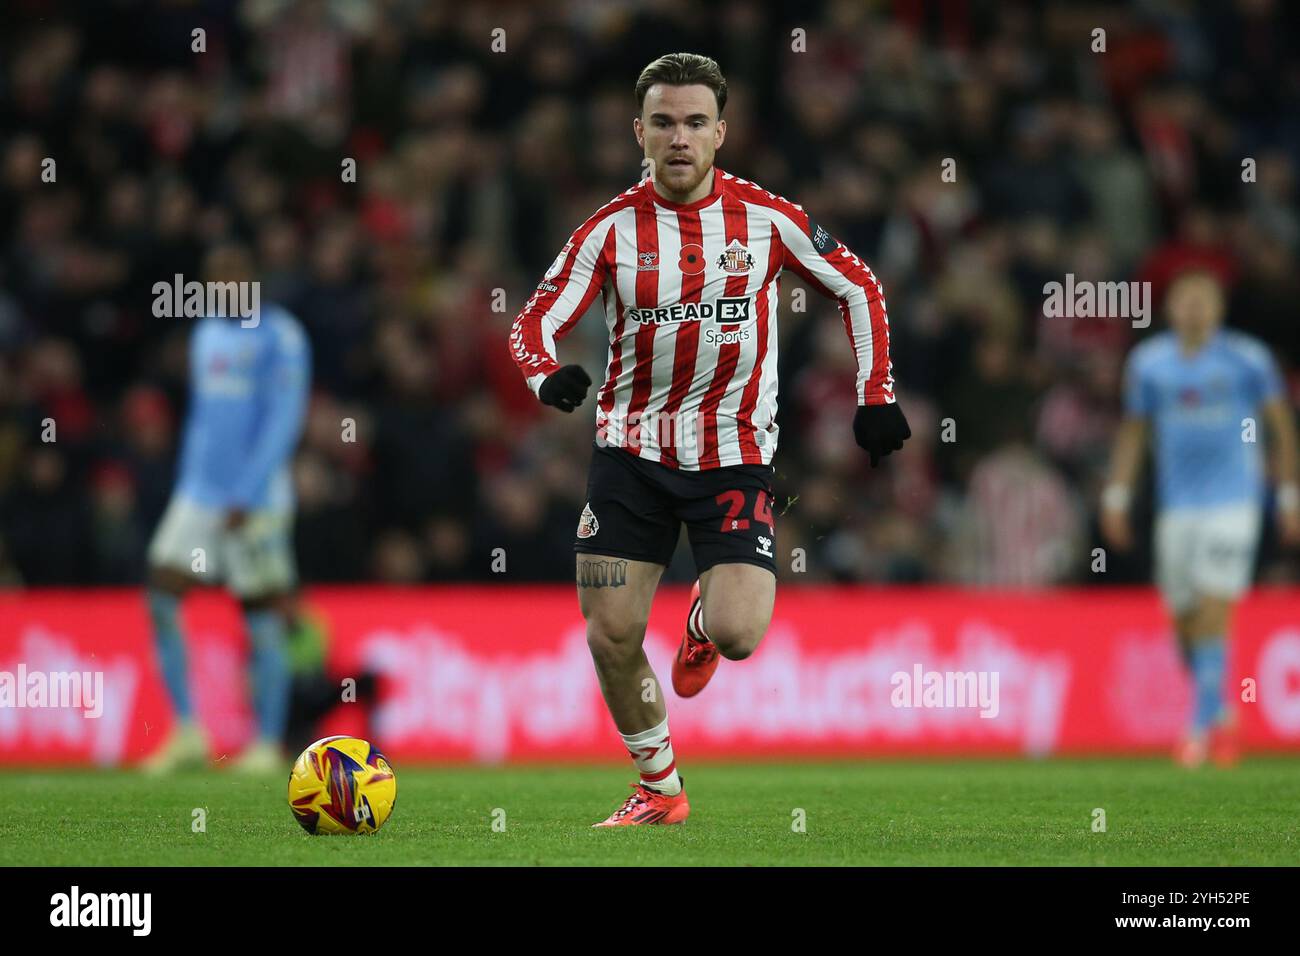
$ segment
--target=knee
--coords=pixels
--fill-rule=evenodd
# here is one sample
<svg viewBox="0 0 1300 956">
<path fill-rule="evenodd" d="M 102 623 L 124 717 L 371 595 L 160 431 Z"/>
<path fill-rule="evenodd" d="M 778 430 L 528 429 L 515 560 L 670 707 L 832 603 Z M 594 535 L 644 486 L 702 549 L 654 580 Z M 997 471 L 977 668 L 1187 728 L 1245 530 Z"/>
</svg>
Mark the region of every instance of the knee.
<svg viewBox="0 0 1300 956">
<path fill-rule="evenodd" d="M 255 613 L 265 611 L 275 611 L 287 625 L 294 618 L 297 608 L 296 602 L 293 595 L 277 592 L 256 596 L 244 596 L 240 598 L 241 607 L 245 613 Z"/>
<path fill-rule="evenodd" d="M 170 568 L 157 566 L 150 569 L 148 577 L 148 585 L 151 590 L 174 597 L 183 597 L 191 585 L 191 581 L 181 572 Z"/>
<path fill-rule="evenodd" d="M 1229 606 L 1220 601 L 1205 601 L 1195 609 L 1191 629 L 1193 642 L 1201 642 L 1224 638 L 1229 616 Z"/>
<path fill-rule="evenodd" d="M 282 613 L 278 598 L 272 595 L 253 597 L 241 597 L 240 602 L 243 612 L 248 615 L 274 611 Z"/>
<path fill-rule="evenodd" d="M 733 619 L 721 618 L 715 622 L 706 617 L 705 622 L 706 633 L 723 657 L 732 661 L 744 660 L 753 654 L 765 634 L 765 627 L 755 622 Z"/>
<path fill-rule="evenodd" d="M 635 661 L 640 650 L 646 627 L 648 621 L 620 620 L 601 614 L 594 614 L 587 617 L 587 644 L 597 667 L 619 668 Z"/>
</svg>

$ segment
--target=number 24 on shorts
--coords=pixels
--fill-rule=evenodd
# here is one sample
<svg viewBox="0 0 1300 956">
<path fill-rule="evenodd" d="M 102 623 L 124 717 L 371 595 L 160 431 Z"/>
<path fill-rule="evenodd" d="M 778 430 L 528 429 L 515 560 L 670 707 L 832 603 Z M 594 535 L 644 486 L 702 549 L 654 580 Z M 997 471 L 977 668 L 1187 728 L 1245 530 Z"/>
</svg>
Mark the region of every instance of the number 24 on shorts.
<svg viewBox="0 0 1300 956">
<path fill-rule="evenodd" d="M 721 531 L 725 532 L 749 529 L 749 519 L 740 517 L 745 505 L 745 493 L 740 490 L 729 490 L 716 496 L 715 501 L 727 507 L 727 512 L 722 522 Z M 760 490 L 756 494 L 752 513 L 755 520 L 766 524 L 774 534 L 774 523 L 771 511 L 771 499 L 765 491 Z"/>
</svg>

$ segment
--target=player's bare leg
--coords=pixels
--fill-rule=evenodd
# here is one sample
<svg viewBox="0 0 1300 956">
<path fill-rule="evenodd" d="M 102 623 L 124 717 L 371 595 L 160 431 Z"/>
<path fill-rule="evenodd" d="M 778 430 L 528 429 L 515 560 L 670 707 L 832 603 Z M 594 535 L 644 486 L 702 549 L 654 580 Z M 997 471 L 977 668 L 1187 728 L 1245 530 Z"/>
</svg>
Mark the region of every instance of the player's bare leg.
<svg viewBox="0 0 1300 956">
<path fill-rule="evenodd" d="M 285 621 L 292 604 L 292 595 L 277 591 L 257 597 L 241 597 L 240 601 L 250 648 L 250 678 L 253 692 L 252 701 L 258 727 L 257 735 L 231 763 L 231 770 L 251 774 L 279 773 L 283 768 L 282 742 L 288 719 L 292 674 L 289 664 L 285 633 Z"/>
<path fill-rule="evenodd" d="M 1179 654 L 1185 665 L 1190 670 L 1192 663 L 1191 654 L 1199 609 L 1195 607 L 1174 613 L 1175 632 L 1179 647 Z"/>
<path fill-rule="evenodd" d="M 1220 765 L 1231 765 L 1237 761 L 1236 716 L 1232 708 L 1223 706 L 1223 678 L 1226 662 L 1226 635 L 1233 605 L 1231 600 L 1201 594 L 1193 607 L 1176 616 L 1176 624 L 1186 660 L 1193 678 L 1193 717 L 1191 725 L 1176 753 L 1177 761 L 1187 767 L 1201 766 L 1209 755 Z"/>
<path fill-rule="evenodd" d="M 716 565 L 702 573 L 693 591 L 685 634 L 673 664 L 673 686 L 679 696 L 690 697 L 700 692 L 711 678 L 722 656 L 730 660 L 743 660 L 754 652 L 769 626 L 774 606 L 776 578 L 769 570 L 752 564 L 728 563 Z"/>
<path fill-rule="evenodd" d="M 641 776 L 631 797 L 606 820 L 596 826 L 613 826 L 679 823 L 690 813 L 671 747 L 663 692 L 644 652 L 643 643 L 654 593 L 664 569 L 663 565 L 592 554 L 577 555 L 577 585 L 582 613 L 587 623 L 587 637 L 606 705 Z"/>
<path fill-rule="evenodd" d="M 1226 672 L 1227 638 L 1235 602 L 1230 599 L 1203 594 L 1198 601 L 1196 631 L 1192 652 L 1195 678 L 1201 719 L 1208 722 L 1208 746 L 1210 759 L 1219 766 L 1233 766 L 1238 761 L 1237 714 L 1229 699 L 1225 698 L 1224 677 Z"/>
<path fill-rule="evenodd" d="M 1189 674 L 1193 674 L 1193 651 L 1198 612 L 1197 608 L 1194 607 L 1175 612 L 1174 617 L 1175 632 L 1178 643 L 1179 654 Z M 1208 744 L 1204 737 L 1199 738 L 1184 731 L 1174 749 L 1174 760 L 1183 767 L 1194 769 L 1204 764 L 1208 754 Z"/>
<path fill-rule="evenodd" d="M 753 564 L 731 563 L 715 565 L 700 576 L 703 617 L 707 634 L 727 660 L 743 660 L 756 650 L 770 623 L 775 601 L 776 577 L 770 570 Z"/>
<path fill-rule="evenodd" d="M 664 721 L 666 709 L 655 675 L 643 650 L 643 642 L 653 596 L 664 569 L 662 565 L 598 555 L 578 554 L 577 559 L 577 583 L 580 606 L 587 625 L 587 638 L 606 703 L 615 724 L 622 734 L 634 733 Z"/>
<path fill-rule="evenodd" d="M 206 765 L 209 756 L 208 741 L 193 715 L 189 694 L 185 643 L 180 620 L 180 606 L 185 593 L 196 583 L 194 578 L 182 570 L 156 565 L 150 571 L 147 598 L 157 652 L 164 678 L 176 717 L 176 723 L 167 739 L 141 766 L 146 772 L 156 774 Z"/>
</svg>

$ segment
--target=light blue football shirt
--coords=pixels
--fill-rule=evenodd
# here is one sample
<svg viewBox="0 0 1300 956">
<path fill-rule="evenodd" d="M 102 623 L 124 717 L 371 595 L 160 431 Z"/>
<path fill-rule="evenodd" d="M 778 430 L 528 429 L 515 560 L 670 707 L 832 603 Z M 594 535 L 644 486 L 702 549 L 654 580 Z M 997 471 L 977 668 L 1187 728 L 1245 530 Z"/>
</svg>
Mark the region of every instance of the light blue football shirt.
<svg viewBox="0 0 1300 956">
<path fill-rule="evenodd" d="M 177 492 L 206 507 L 291 510 L 294 502 L 289 465 L 303 428 L 310 383 L 310 346 L 298 319 L 279 306 L 265 305 L 256 326 L 243 328 L 239 318 L 206 317 L 197 322 L 190 344 L 190 404 L 181 453 Z"/>
<path fill-rule="evenodd" d="M 1173 331 L 1158 333 L 1131 351 L 1125 368 L 1125 410 L 1129 416 L 1147 418 L 1153 426 L 1157 500 L 1160 508 L 1202 508 L 1233 504 L 1260 504 L 1264 492 L 1263 425 L 1258 414 L 1261 404 L 1282 394 L 1282 381 L 1268 348 L 1259 340 L 1238 331 L 1220 329 L 1194 355 L 1185 355 Z M 1245 440 L 1247 430 L 1243 420 L 1254 419 L 1254 442 Z"/>
</svg>

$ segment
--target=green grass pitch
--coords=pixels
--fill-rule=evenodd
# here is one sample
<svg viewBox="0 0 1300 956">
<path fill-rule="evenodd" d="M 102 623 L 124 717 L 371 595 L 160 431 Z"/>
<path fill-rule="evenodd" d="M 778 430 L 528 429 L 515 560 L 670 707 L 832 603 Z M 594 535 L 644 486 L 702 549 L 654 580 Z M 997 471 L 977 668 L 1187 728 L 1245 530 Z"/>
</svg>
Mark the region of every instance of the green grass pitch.
<svg viewBox="0 0 1300 956">
<path fill-rule="evenodd" d="M 686 765 L 693 814 L 684 826 L 591 830 L 589 825 L 614 810 L 628 790 L 631 768 L 398 768 L 398 799 L 394 814 L 380 834 L 366 837 L 312 837 L 300 830 L 286 805 L 285 779 L 247 779 L 216 771 L 154 780 L 129 771 L 0 772 L 0 865 L 898 865 L 1295 865 L 1300 862 L 1300 758 L 1256 758 L 1231 771 L 1208 768 L 1190 773 L 1158 760 L 934 761 L 871 761 L 829 764 Z M 193 809 L 206 810 L 206 833 L 192 832 Z M 1093 832 L 1096 808 L 1105 811 L 1105 832 Z M 795 832 L 801 809 L 805 830 Z"/>
</svg>

